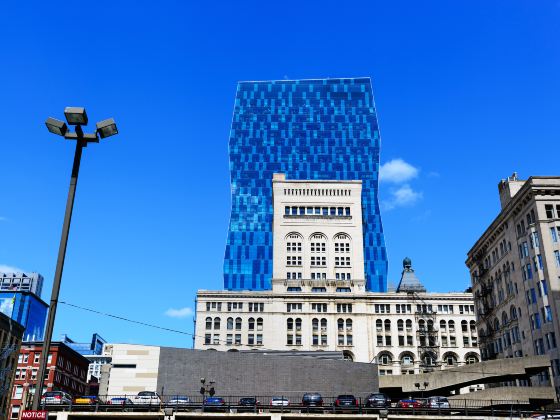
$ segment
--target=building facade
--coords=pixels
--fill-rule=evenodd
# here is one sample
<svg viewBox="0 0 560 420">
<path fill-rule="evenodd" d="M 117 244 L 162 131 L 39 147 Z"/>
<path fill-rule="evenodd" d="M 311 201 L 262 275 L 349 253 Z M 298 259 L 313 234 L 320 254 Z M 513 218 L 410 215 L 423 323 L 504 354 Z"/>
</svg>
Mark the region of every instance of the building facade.
<svg viewBox="0 0 560 420">
<path fill-rule="evenodd" d="M 86 387 L 86 380 L 89 361 L 77 352 L 61 342 L 52 342 L 47 361 L 47 372 L 44 383 L 43 392 L 54 390 L 64 391 L 73 396 L 85 395 Z M 39 363 L 43 342 L 27 342 L 22 345 L 18 358 L 11 402 L 11 419 L 19 419 L 19 412 L 31 406 L 32 396 L 35 392 L 39 367 Z"/>
<path fill-rule="evenodd" d="M 40 299 L 44 280 L 42 275 L 33 272 L 29 273 L 18 272 L 20 273 L 0 273 L 0 312 L 8 316 L 19 324 L 23 325 L 25 329 L 23 337 L 23 341 L 43 340 L 48 305 Z"/>
<path fill-rule="evenodd" d="M 14 291 L 0 291 L 0 312 L 8 316 L 15 321 L 24 326 L 25 329 L 23 339 L 25 341 L 39 341 L 43 339 L 48 306 L 39 296 L 32 292 L 26 291 L 12 290 Z"/>
<path fill-rule="evenodd" d="M 232 206 L 224 262 L 224 288 L 230 290 L 272 290 L 273 264 L 273 208 L 272 183 L 273 173 L 281 172 L 290 180 L 358 180 L 362 182 L 361 195 L 363 269 L 366 290 L 382 292 L 386 290 L 387 258 L 378 202 L 378 179 L 380 138 L 370 78 L 346 78 L 313 80 L 242 82 L 238 83 L 229 143 Z"/>
<path fill-rule="evenodd" d="M 482 359 L 521 357 L 545 354 L 550 355 L 552 363 L 552 380 L 560 396 L 560 353 L 557 342 L 560 330 L 560 177 L 531 177 L 527 180 L 521 180 L 515 174 L 499 183 L 501 211 L 468 253 L 466 264 L 470 271 L 477 315 Z M 531 380 L 533 384 L 548 384 L 551 378 L 545 373 Z"/>
<path fill-rule="evenodd" d="M 31 292 L 39 296 L 41 296 L 44 278 L 40 274 L 33 272 L 29 273 L 0 273 L 0 291 L 24 291 Z"/>
<path fill-rule="evenodd" d="M 5 420 L 8 415 L 8 410 L 10 403 L 11 392 L 16 371 L 16 363 L 21 344 L 24 328 L 20 325 L 4 314 L 0 313 L 0 419 Z"/>
<path fill-rule="evenodd" d="M 378 293 L 366 292 L 360 294 L 334 291 L 312 292 L 310 287 L 306 286 L 300 291 L 263 291 L 259 292 L 198 291 L 195 348 L 231 351 L 258 349 L 265 350 L 342 351 L 348 359 L 359 362 L 378 362 L 380 375 L 415 373 L 476 362 L 480 360 L 472 294 L 466 293 L 432 293 L 412 294 L 401 292 Z"/>
<path fill-rule="evenodd" d="M 195 349 L 234 350 L 262 349 L 266 350 L 339 351 L 355 362 L 378 363 L 380 375 L 415 373 L 480 361 L 472 293 L 428 293 L 416 276 L 409 259 L 405 259 L 400 284 L 395 292 L 370 292 L 364 265 L 366 258 L 364 242 L 364 182 L 360 180 L 343 181 L 331 180 L 314 181 L 304 180 L 287 180 L 284 173 L 274 173 L 272 183 L 273 213 L 272 228 L 273 234 L 272 291 L 199 291 L 197 295 Z"/>
<path fill-rule="evenodd" d="M 329 397 L 344 393 L 353 393 L 358 396 L 364 397 L 378 390 L 378 377 L 375 365 L 367 363 L 346 363 L 339 352 L 320 358 L 316 352 L 312 356 L 299 353 L 294 357 L 293 352 L 277 353 L 211 352 L 188 349 L 127 344 L 109 344 L 105 347 L 114 360 L 107 375 L 107 387 L 102 385 L 101 395 L 131 397 L 142 391 L 156 391 L 166 397 L 177 395 L 186 395 L 193 401 L 200 401 L 200 377 L 214 382 L 214 388 L 219 396 L 232 398 L 227 401 L 236 404 L 240 395 L 251 395 L 267 397 L 279 395 L 300 399 L 303 393 L 310 389 Z"/>
</svg>

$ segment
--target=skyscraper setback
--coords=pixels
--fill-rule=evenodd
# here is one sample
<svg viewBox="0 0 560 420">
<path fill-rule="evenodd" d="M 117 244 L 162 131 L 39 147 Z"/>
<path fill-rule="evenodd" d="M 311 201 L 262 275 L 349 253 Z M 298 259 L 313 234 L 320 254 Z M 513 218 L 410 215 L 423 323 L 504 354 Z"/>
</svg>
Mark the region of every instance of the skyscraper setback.
<svg viewBox="0 0 560 420">
<path fill-rule="evenodd" d="M 387 275 L 387 258 L 378 202 L 378 183 L 380 138 L 370 78 L 343 78 L 333 79 L 242 82 L 238 83 L 229 143 L 232 207 L 224 263 L 224 288 L 231 290 L 271 290 L 273 247 L 272 222 L 273 217 L 272 184 L 273 173 L 285 173 L 288 180 L 362 180 L 362 192 L 364 267 L 367 291 L 386 291 Z"/>
</svg>

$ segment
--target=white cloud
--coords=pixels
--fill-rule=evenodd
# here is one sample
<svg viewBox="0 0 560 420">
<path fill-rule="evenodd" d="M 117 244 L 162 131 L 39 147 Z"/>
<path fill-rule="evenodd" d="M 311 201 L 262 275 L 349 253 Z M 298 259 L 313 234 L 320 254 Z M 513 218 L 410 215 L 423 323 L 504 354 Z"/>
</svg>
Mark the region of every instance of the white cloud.
<svg viewBox="0 0 560 420">
<path fill-rule="evenodd" d="M 389 161 L 380 166 L 380 181 L 385 182 L 398 183 L 396 184 L 402 183 L 417 177 L 419 172 L 417 168 L 406 162 L 403 159 L 397 158 Z"/>
<path fill-rule="evenodd" d="M 391 190 L 391 196 L 388 200 L 384 200 L 381 204 L 382 210 L 391 210 L 397 207 L 404 207 L 413 205 L 423 197 L 422 192 L 416 191 L 411 188 L 409 184 L 404 184 L 397 189 Z"/>
<path fill-rule="evenodd" d="M 7 221 L 8 221 L 8 218 L 1 216 L 0 217 L 0 222 Z"/>
<path fill-rule="evenodd" d="M 8 273 L 25 272 L 25 270 L 23 270 L 20 268 L 12 266 L 1 264 L 0 265 L 0 272 L 3 273 Z"/>
<path fill-rule="evenodd" d="M 193 312 L 192 308 L 188 307 L 185 307 L 177 309 L 173 308 L 169 308 L 165 313 L 165 315 L 174 318 L 185 318 L 192 315 L 194 313 Z"/>
</svg>

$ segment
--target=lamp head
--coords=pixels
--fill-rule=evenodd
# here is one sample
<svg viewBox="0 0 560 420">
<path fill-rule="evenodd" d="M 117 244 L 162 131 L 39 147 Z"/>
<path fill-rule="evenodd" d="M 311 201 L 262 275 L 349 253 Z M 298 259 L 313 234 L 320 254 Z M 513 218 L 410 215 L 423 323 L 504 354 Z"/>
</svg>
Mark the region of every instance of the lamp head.
<svg viewBox="0 0 560 420">
<path fill-rule="evenodd" d="M 96 124 L 97 132 L 101 138 L 105 138 L 119 133 L 115 122 L 113 118 L 109 118 L 109 119 L 104 120 Z"/>
<path fill-rule="evenodd" d="M 64 122 L 51 117 L 49 117 L 46 121 L 45 123 L 47 127 L 50 132 L 61 136 L 64 136 L 68 130 L 66 123 Z"/>
<path fill-rule="evenodd" d="M 87 125 L 88 121 L 88 118 L 84 107 L 66 107 L 64 111 L 65 116 L 67 121 L 69 125 Z"/>
</svg>

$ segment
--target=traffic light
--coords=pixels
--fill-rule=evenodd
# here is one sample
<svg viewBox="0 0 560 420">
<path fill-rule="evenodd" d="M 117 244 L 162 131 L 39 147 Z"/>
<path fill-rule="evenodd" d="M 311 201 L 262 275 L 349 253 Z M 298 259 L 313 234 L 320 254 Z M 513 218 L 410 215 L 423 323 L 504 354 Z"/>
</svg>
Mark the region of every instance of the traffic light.
<svg viewBox="0 0 560 420">
<path fill-rule="evenodd" d="M 203 395 L 205 394 L 205 387 L 201 387 L 200 390 L 200 394 Z"/>
<path fill-rule="evenodd" d="M 212 397 L 215 393 L 215 391 L 214 387 L 211 387 L 209 391 L 209 395 Z"/>
</svg>

